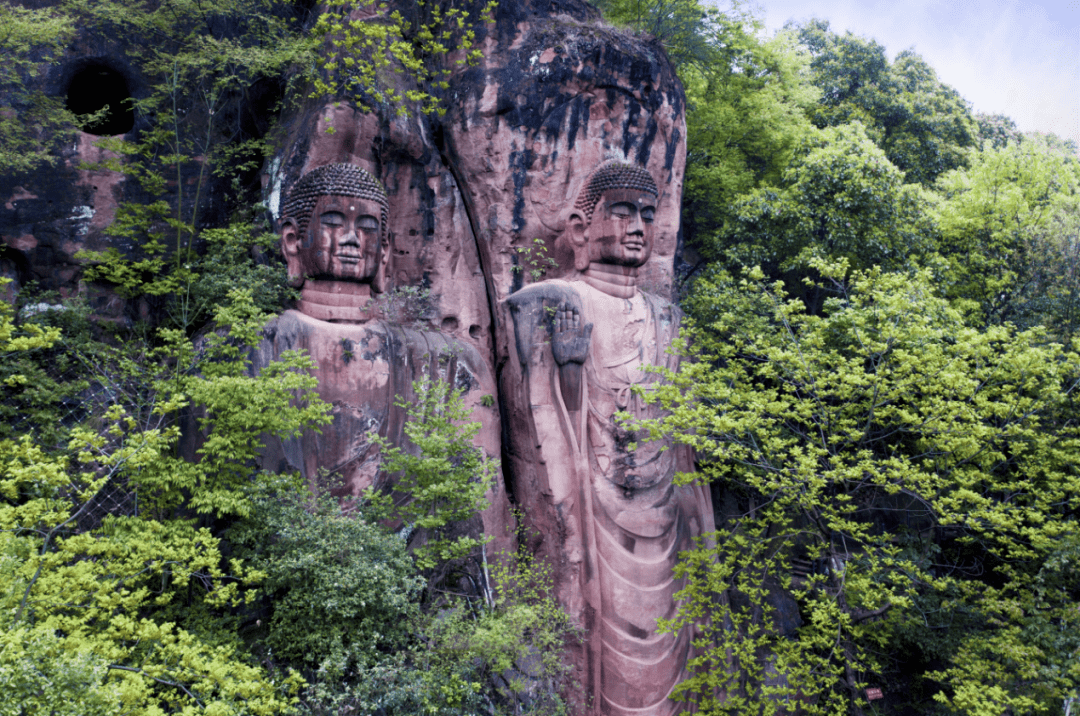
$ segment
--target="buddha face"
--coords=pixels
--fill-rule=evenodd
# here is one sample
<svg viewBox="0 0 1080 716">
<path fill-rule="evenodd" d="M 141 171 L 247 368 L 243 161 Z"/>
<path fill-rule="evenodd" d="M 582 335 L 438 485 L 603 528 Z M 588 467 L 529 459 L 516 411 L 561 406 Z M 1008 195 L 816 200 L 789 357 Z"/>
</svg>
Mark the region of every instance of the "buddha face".
<svg viewBox="0 0 1080 716">
<path fill-rule="evenodd" d="M 365 199 L 330 195 L 318 198 L 308 223 L 307 235 L 300 238 L 296 224 L 286 224 L 282 231 L 282 240 L 291 276 L 369 283 L 376 277 L 380 261 L 386 254 L 381 235 L 380 224 L 381 208 L 378 202 Z"/>
<path fill-rule="evenodd" d="M 602 193 L 593 211 L 592 218 L 587 230 L 589 262 L 636 268 L 644 265 L 650 258 L 653 246 L 653 225 L 656 209 L 656 197 L 651 193 L 633 189 L 612 189 Z"/>
</svg>

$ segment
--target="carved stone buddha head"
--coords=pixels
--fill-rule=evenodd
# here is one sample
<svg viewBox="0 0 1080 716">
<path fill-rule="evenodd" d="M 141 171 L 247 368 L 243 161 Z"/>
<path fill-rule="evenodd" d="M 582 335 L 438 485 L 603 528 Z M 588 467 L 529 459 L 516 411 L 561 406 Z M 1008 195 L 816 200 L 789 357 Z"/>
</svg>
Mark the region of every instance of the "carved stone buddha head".
<svg viewBox="0 0 1080 716">
<path fill-rule="evenodd" d="M 636 165 L 610 161 L 602 164 L 594 171 L 580 193 L 568 221 L 569 234 L 575 257 L 575 268 L 583 272 L 591 265 L 635 269 L 645 264 L 651 255 L 653 246 L 653 224 L 659 192 L 651 175 L 643 168 Z"/>
<path fill-rule="evenodd" d="M 281 221 L 281 240 L 291 286 L 300 287 L 307 280 L 370 284 L 374 291 L 381 292 L 385 269 L 390 254 L 387 226 L 389 203 L 381 183 L 362 168 L 348 164 L 332 164 L 316 168 L 303 176 L 292 189 L 282 208 Z"/>
</svg>

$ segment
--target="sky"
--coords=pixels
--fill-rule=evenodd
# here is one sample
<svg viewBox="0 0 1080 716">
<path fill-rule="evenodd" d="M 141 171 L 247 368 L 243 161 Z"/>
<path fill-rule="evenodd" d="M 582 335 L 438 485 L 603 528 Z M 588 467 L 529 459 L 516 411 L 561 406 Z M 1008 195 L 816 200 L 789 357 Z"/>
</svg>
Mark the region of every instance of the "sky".
<svg viewBox="0 0 1080 716">
<path fill-rule="evenodd" d="M 801 20 L 817 17 L 829 20 L 834 31 L 850 30 L 854 34 L 875 39 L 885 47 L 891 60 L 901 51 L 912 47 L 936 70 L 941 80 L 955 88 L 977 111 L 1010 116 L 1022 131 L 1049 131 L 1080 143 L 1080 0 L 754 0 L 770 34 L 790 19 Z"/>
</svg>

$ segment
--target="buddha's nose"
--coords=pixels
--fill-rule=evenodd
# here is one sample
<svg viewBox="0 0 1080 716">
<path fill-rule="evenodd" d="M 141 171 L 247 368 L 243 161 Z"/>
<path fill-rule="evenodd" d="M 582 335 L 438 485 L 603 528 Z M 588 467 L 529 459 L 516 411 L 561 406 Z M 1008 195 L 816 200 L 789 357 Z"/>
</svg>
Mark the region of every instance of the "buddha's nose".
<svg viewBox="0 0 1080 716">
<path fill-rule="evenodd" d="M 631 217 L 628 223 L 627 234 L 644 235 L 644 224 L 639 212 L 634 212 Z"/>
<path fill-rule="evenodd" d="M 360 232 L 357 231 L 355 227 L 350 227 L 340 241 L 340 245 L 350 245 L 359 246 L 361 243 L 359 236 Z"/>
</svg>

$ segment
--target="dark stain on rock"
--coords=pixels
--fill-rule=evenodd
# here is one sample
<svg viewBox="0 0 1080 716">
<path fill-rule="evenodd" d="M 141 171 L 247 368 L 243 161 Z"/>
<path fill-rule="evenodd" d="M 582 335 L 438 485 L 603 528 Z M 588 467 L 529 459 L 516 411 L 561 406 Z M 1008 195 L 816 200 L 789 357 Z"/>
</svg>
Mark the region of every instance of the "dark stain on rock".
<svg viewBox="0 0 1080 716">
<path fill-rule="evenodd" d="M 639 138 L 631 129 L 637 126 L 641 108 L 640 104 L 630 100 L 628 111 L 626 112 L 623 124 L 623 152 L 626 156 L 630 156 L 631 150 Z"/>
<path fill-rule="evenodd" d="M 528 179 L 528 173 L 532 168 L 534 160 L 534 154 L 531 150 L 511 152 L 509 160 L 514 186 L 514 199 L 512 231 L 519 232 L 525 227 L 526 223 L 524 216 L 525 200 L 524 190 Z"/>
<path fill-rule="evenodd" d="M 672 181 L 673 177 L 673 170 L 675 158 L 681 137 L 681 133 L 678 127 L 675 127 L 670 140 L 667 144 L 665 152 L 665 162 L 664 167 L 668 174 L 668 182 Z"/>
<path fill-rule="evenodd" d="M 636 160 L 642 166 L 647 165 L 651 153 L 651 149 L 658 130 L 658 126 L 655 113 L 650 113 L 646 126 L 645 133 L 639 145 Z"/>
</svg>

